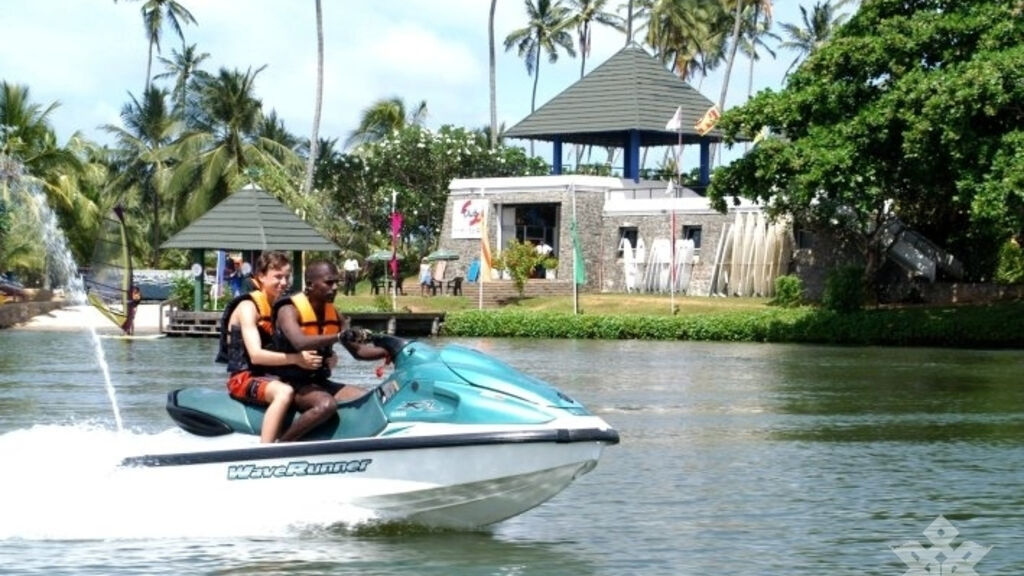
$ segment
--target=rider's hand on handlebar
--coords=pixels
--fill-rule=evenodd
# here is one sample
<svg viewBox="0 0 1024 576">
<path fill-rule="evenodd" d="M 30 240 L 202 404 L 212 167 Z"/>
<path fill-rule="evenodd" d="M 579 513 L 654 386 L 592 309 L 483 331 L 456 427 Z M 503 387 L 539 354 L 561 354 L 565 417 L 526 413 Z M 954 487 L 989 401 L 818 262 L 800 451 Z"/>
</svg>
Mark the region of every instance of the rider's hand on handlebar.
<svg viewBox="0 0 1024 576">
<path fill-rule="evenodd" d="M 358 328 L 353 328 L 342 331 L 338 336 L 338 341 L 343 344 L 348 343 L 362 343 L 369 342 L 373 335 L 369 330 Z"/>
</svg>

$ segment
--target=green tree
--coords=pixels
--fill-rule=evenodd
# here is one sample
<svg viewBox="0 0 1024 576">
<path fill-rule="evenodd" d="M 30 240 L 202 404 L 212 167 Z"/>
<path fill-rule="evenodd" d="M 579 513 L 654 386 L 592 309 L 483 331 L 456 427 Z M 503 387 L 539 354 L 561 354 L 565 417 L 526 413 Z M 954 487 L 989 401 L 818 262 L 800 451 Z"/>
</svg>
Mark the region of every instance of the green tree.
<svg viewBox="0 0 1024 576">
<path fill-rule="evenodd" d="M 744 22 L 744 34 L 740 46 L 741 51 L 749 58 L 747 93 L 748 100 L 752 95 L 753 91 L 754 72 L 756 65 L 761 59 L 759 49 L 763 49 L 773 60 L 777 55 L 765 41 L 765 37 L 777 42 L 781 41 L 780 37 L 771 31 L 772 17 L 771 10 L 763 9 L 767 0 L 756 1 L 744 14 L 749 16 Z"/>
<path fill-rule="evenodd" d="M 402 98 L 396 96 L 376 101 L 362 112 L 359 125 L 350 135 L 346 142 L 346 147 L 350 148 L 384 139 L 408 126 L 421 126 L 425 120 L 427 113 L 427 101 L 421 101 L 415 109 L 409 110 Z"/>
<path fill-rule="evenodd" d="M 527 26 L 515 30 L 506 36 L 504 43 L 505 50 L 509 51 L 514 48 L 523 60 L 528 74 L 534 77 L 531 100 L 531 113 L 535 111 L 536 97 L 542 53 L 546 53 L 550 64 L 557 62 L 560 48 L 572 57 L 576 56 L 571 36 L 566 30 L 572 23 L 571 11 L 558 0 L 524 0 L 528 22 Z M 533 155 L 533 141 L 529 152 Z"/>
<path fill-rule="evenodd" d="M 652 47 L 657 57 L 681 78 L 690 79 L 699 73 L 703 76 L 715 68 L 724 58 L 727 35 L 725 31 L 727 22 L 731 22 L 720 0 L 647 0 L 639 5 L 635 18 L 638 22 L 637 29 L 646 29 L 645 42 Z"/>
<path fill-rule="evenodd" d="M 786 77 L 797 64 L 825 44 L 839 27 L 848 20 L 849 15 L 838 12 L 852 0 L 824 0 L 816 2 L 809 13 L 804 6 L 800 6 L 801 18 L 801 23 L 779 23 L 787 39 L 779 44 L 780 48 L 798 52 L 796 56 L 786 71 Z"/>
<path fill-rule="evenodd" d="M 288 130 L 282 119 L 278 117 L 276 111 L 272 109 L 271 111 L 262 117 L 257 131 L 259 136 L 275 142 L 293 150 L 301 148 L 305 150 L 309 149 L 308 142 L 301 142 L 299 138 Z"/>
<path fill-rule="evenodd" d="M 581 79 L 585 74 L 586 62 L 591 48 L 593 25 L 595 23 L 611 27 L 618 30 L 622 29 L 624 24 L 622 18 L 615 14 L 604 10 L 608 0 L 570 0 L 571 10 L 570 24 L 576 27 L 577 35 L 577 47 L 581 57 L 580 74 Z"/>
<path fill-rule="evenodd" d="M 762 91 L 744 106 L 728 112 L 719 124 L 730 142 L 740 135 L 751 136 L 766 126 L 773 135 L 731 165 L 716 170 L 708 193 L 717 208 L 724 211 L 728 197 L 742 196 L 762 202 L 772 214 L 788 214 L 830 232 L 861 251 L 870 280 L 881 262 L 883 224 L 893 215 L 958 256 L 972 279 L 991 278 L 1000 243 L 1022 233 L 1024 214 L 1024 24 L 1012 14 L 1012 1 L 992 0 L 965 3 L 953 0 L 877 0 L 864 4 L 852 19 L 798 68 L 782 91 Z"/>
<path fill-rule="evenodd" d="M 416 251 L 435 246 L 443 218 L 451 179 L 463 177 L 493 177 L 547 174 L 550 168 L 542 159 L 528 157 L 522 149 L 502 146 L 492 149 L 479 133 L 460 128 L 446 126 L 435 132 L 416 126 L 407 126 L 387 138 L 364 144 L 357 152 L 324 159 L 323 185 L 329 218 L 316 224 L 343 248 L 365 254 L 368 247 L 382 243 L 387 234 L 392 191 L 397 192 L 397 207 L 405 218 L 404 234 Z"/>
<path fill-rule="evenodd" d="M 150 84 L 154 49 L 160 54 L 160 42 L 165 24 L 169 24 L 184 44 L 183 24 L 197 23 L 192 14 L 181 4 L 175 0 L 139 0 L 145 3 L 141 6 L 141 13 L 143 18 L 148 45 L 148 54 L 145 86 L 148 90 Z"/>
<path fill-rule="evenodd" d="M 293 181 L 289 186 L 290 172 L 298 164 L 301 175 L 301 161 L 288 147 L 257 134 L 262 120 L 262 104 L 255 94 L 254 87 L 255 79 L 265 66 L 254 71 L 250 69 L 244 72 L 222 68 L 217 75 L 201 86 L 195 128 L 183 135 L 175 144 L 175 152 L 182 160 L 171 180 L 169 194 L 178 200 L 185 218 L 189 220 L 202 214 L 225 198 L 232 192 L 251 181 L 259 182 L 262 175 L 270 178 L 278 185 L 298 190 Z"/>
<path fill-rule="evenodd" d="M 111 182 L 112 189 L 121 191 L 121 195 L 134 193 L 151 206 L 149 225 L 152 240 L 148 260 L 151 267 L 159 266 L 159 248 L 161 240 L 161 198 L 166 196 L 172 169 L 176 163 L 171 145 L 179 134 L 182 126 L 171 114 L 168 106 L 169 92 L 151 85 L 144 93 L 141 102 L 129 93 L 131 101 L 122 107 L 121 116 L 123 127 L 111 125 L 104 126 L 105 130 L 116 137 L 118 144 L 117 158 L 120 169 Z"/>
<path fill-rule="evenodd" d="M 199 53 L 195 44 L 191 44 L 180 52 L 172 49 L 172 58 L 158 58 L 164 66 L 166 71 L 156 75 L 153 79 L 173 79 L 174 85 L 171 94 L 174 101 L 174 114 L 180 118 L 186 118 L 188 107 L 188 91 L 194 78 L 201 77 L 207 74 L 200 69 L 200 65 L 209 58 L 210 54 L 205 52 Z"/>
<path fill-rule="evenodd" d="M 12 231 L 9 239 L 17 237 L 17 243 L 24 247 L 16 250 L 25 266 L 25 273 L 30 267 L 34 275 L 48 282 L 51 276 L 46 273 L 45 247 L 40 232 L 37 207 L 23 194 L 12 194 L 12 190 L 23 192 L 34 188 L 40 190 L 49 208 L 53 211 L 62 230 L 73 233 L 80 229 L 79 223 L 95 213 L 95 207 L 82 196 L 78 187 L 78 180 L 84 170 L 80 159 L 66 147 L 58 145 L 49 117 L 59 105 L 56 101 L 44 107 L 32 101 L 29 87 L 5 82 L 0 83 L 0 168 L 4 175 L 0 179 L 1 199 L 7 203 L 15 217 L 11 224 Z M 81 257 L 84 247 L 80 241 L 69 246 L 76 258 Z M 24 230 L 34 230 L 25 237 Z"/>
</svg>

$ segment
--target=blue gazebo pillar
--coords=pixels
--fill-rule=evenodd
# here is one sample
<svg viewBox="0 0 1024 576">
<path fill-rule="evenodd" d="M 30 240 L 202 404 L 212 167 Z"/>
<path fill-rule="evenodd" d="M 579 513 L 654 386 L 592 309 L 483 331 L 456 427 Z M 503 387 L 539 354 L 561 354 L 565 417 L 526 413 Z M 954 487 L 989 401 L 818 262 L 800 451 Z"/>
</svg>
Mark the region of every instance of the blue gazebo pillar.
<svg viewBox="0 0 1024 576">
<path fill-rule="evenodd" d="M 629 178 L 634 180 L 634 182 L 638 182 L 639 178 L 640 140 L 640 134 L 638 130 L 633 129 L 628 132 L 626 145 L 624 151 L 624 178 Z"/>
<path fill-rule="evenodd" d="M 558 175 L 562 174 L 562 141 L 561 137 L 555 137 L 552 142 L 552 175 Z"/>
<path fill-rule="evenodd" d="M 700 152 L 700 164 L 699 183 L 703 186 L 708 186 L 710 179 L 710 142 L 706 139 L 701 139 L 699 146 Z"/>
</svg>

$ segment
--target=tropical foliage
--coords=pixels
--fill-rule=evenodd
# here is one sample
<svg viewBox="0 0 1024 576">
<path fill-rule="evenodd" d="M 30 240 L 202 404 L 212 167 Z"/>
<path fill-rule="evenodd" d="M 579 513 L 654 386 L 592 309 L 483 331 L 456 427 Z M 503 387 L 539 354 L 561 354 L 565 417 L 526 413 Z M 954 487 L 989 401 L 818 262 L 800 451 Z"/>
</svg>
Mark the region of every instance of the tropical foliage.
<svg viewBox="0 0 1024 576">
<path fill-rule="evenodd" d="M 495 255 L 492 265 L 495 269 L 505 269 L 511 276 L 515 287 L 521 298 L 524 294 L 526 281 L 537 268 L 549 263 L 549 257 L 538 252 L 534 244 L 528 241 L 523 242 L 513 239 L 506 244 L 505 249 Z"/>
<path fill-rule="evenodd" d="M 556 63 L 559 57 L 559 48 L 572 57 L 576 55 L 571 36 L 566 29 L 573 23 L 571 11 L 558 0 L 526 0 L 524 4 L 527 12 L 528 22 L 526 26 L 513 31 L 505 37 L 504 45 L 506 52 L 515 49 L 519 57 L 523 59 L 527 73 L 534 78 L 531 100 L 531 112 L 536 109 L 536 95 L 540 72 L 541 57 L 546 53 L 549 63 Z"/>
<path fill-rule="evenodd" d="M 449 126 L 433 131 L 414 125 L 408 125 L 382 139 L 363 143 L 356 152 L 323 158 L 314 187 L 324 193 L 324 204 L 311 219 L 341 246 L 363 254 L 389 244 L 389 215 L 392 209 L 392 192 L 395 198 L 395 208 L 404 215 L 403 236 L 409 250 L 415 254 L 423 254 L 435 245 L 443 220 L 449 185 L 454 178 L 491 177 L 547 174 L 550 168 L 541 159 L 528 158 L 522 149 L 502 146 L 492 149 L 484 134 Z"/>
<path fill-rule="evenodd" d="M 1000 244 L 1024 231 L 1024 24 L 1007 0 L 964 2 L 954 0 L 877 0 L 865 3 L 854 17 L 798 68 L 783 91 L 763 91 L 742 108 L 726 113 L 720 125 L 728 138 L 751 137 L 766 127 L 774 136 L 762 142 L 745 157 L 715 172 L 709 194 L 719 209 L 725 209 L 728 198 L 742 196 L 762 202 L 774 214 L 787 214 L 833 232 L 860 250 L 870 279 L 879 266 L 883 223 L 893 215 L 959 256 L 973 279 L 991 278 Z"/>
<path fill-rule="evenodd" d="M 474 337 L 542 338 L 775 342 L 859 345 L 1018 348 L 1024 346 L 1024 333 L 1018 328 L 1024 321 L 1024 303 L 1014 302 L 983 306 L 957 306 L 942 308 L 871 309 L 842 313 L 815 307 L 769 308 L 720 312 L 697 312 L 677 315 L 621 314 L 579 314 L 510 308 L 499 310 L 464 310 L 448 312 L 442 331 L 445 336 Z"/>
</svg>

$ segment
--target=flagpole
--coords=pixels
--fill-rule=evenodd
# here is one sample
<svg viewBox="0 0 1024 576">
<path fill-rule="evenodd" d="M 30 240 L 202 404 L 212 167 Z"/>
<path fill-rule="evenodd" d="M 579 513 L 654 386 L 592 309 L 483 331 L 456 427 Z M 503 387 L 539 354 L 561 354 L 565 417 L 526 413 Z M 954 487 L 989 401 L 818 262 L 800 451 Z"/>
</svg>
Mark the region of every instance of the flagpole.
<svg viewBox="0 0 1024 576">
<path fill-rule="evenodd" d="M 671 244 L 670 249 L 670 314 L 675 312 L 674 298 L 676 279 L 676 218 L 674 198 L 671 198 L 672 206 L 670 209 L 670 240 Z"/>
<path fill-rule="evenodd" d="M 574 315 L 578 315 L 579 311 L 579 299 L 576 268 L 576 261 L 577 257 L 576 252 L 577 248 L 574 237 L 572 246 L 573 254 L 573 266 L 572 279 L 574 310 Z M 578 239 L 578 225 L 576 217 L 576 191 L 574 182 L 570 187 L 572 195 L 572 226 L 577 227 L 575 234 Z"/>
<path fill-rule="evenodd" d="M 393 312 L 397 310 L 397 298 L 398 286 L 397 267 L 391 268 L 392 276 L 392 310 Z M 396 211 L 397 190 L 393 189 L 392 192 L 392 220 Z M 396 240 L 394 236 L 394 232 L 392 232 L 392 238 L 393 246 L 392 259 L 397 258 L 397 247 Z"/>
<path fill-rule="evenodd" d="M 675 218 L 675 191 L 673 186 L 669 200 L 671 213 L 670 222 L 670 240 L 671 244 L 670 249 L 670 314 L 674 312 L 675 308 L 674 301 L 674 292 L 676 281 L 675 277 L 676 273 Z M 677 174 L 676 185 L 681 187 L 682 177 L 681 162 L 682 126 L 680 121 L 678 132 L 677 157 L 676 164 Z"/>
<path fill-rule="evenodd" d="M 485 271 L 484 260 L 486 257 L 483 250 L 484 243 L 487 239 L 481 238 L 480 253 L 480 262 L 478 268 L 478 274 L 477 278 L 478 288 L 478 310 L 483 310 L 483 286 L 484 280 L 483 275 Z M 489 217 L 489 207 L 485 202 L 483 210 L 483 225 L 480 230 L 482 235 L 487 233 L 488 228 L 486 225 L 487 218 Z M 483 187 L 480 191 L 481 199 L 485 200 L 486 196 Z M 489 273 L 489 269 L 486 271 Z"/>
</svg>

